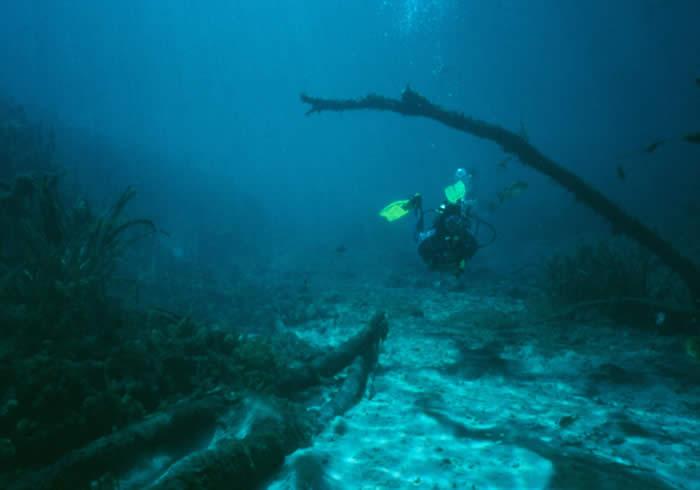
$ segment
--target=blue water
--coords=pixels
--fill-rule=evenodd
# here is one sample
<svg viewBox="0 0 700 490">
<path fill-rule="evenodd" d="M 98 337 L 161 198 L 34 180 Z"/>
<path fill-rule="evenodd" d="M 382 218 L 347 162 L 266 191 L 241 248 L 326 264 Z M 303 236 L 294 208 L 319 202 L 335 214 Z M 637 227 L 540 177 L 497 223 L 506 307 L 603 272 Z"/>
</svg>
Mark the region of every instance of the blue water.
<svg viewBox="0 0 700 490">
<path fill-rule="evenodd" d="M 689 0 L 556 1 L 552 0 L 362 0 L 154 1 L 27 0 L 0 4 L 0 99 L 20 105 L 27 118 L 54 132 L 55 161 L 70 201 L 84 196 L 97 206 L 108 206 L 123 189 L 133 185 L 137 192 L 128 214 L 153 219 L 160 231 L 156 239 L 127 256 L 119 272 L 145 284 L 160 284 L 144 302 L 173 300 L 173 294 L 163 290 L 164 274 L 192 274 L 192 268 L 206 269 L 214 289 L 234 277 L 269 277 L 274 273 L 305 286 L 309 277 L 322 276 L 325 285 L 349 280 L 364 288 L 395 274 L 417 275 L 423 283 L 439 288 L 444 276 L 426 275 L 413 238 L 415 219 L 386 223 L 377 214 L 387 203 L 422 193 L 426 209 L 438 206 L 459 167 L 472 173 L 475 208 L 497 231 L 496 242 L 476 254 L 465 273 L 507 274 L 535 266 L 554 253 L 568 251 L 582 241 L 608 236 L 609 226 L 565 191 L 515 159 L 499 166 L 506 156 L 498 146 L 429 121 L 382 112 L 363 111 L 306 116 L 299 94 L 336 98 L 356 98 L 372 93 L 398 98 L 407 85 L 442 107 L 491 122 L 523 135 L 542 152 L 580 176 L 697 260 L 700 147 L 682 140 L 684 135 L 700 129 L 700 47 L 700 2 Z M 211 321 L 220 300 L 180 308 Z M 527 182 L 527 189 L 506 199 L 494 210 L 488 205 L 515 182 Z M 259 295 L 274 295 L 277 286 L 266 279 Z M 250 331 L 266 330 L 248 316 Z M 664 141 L 655 151 L 644 151 L 654 141 Z"/>
<path fill-rule="evenodd" d="M 297 96 L 302 91 L 326 96 L 355 97 L 372 91 L 396 97 L 407 83 L 440 104 L 517 130 L 522 123 L 535 144 L 636 211 L 658 219 L 694 195 L 699 171 L 693 149 L 676 143 L 665 148 L 662 162 L 639 154 L 624 162 L 629 178 L 622 186 L 615 178 L 616 159 L 659 138 L 672 138 L 698 123 L 697 69 L 696 2 L 564 2 L 475 2 L 408 0 L 341 2 L 210 2 L 206 8 L 194 2 L 28 2 L 3 4 L 0 22 L 2 72 L 0 90 L 59 125 L 92 133 L 127 154 L 119 165 L 73 157 L 87 182 L 109 180 L 117 189 L 138 179 L 147 187 L 158 181 L 159 193 L 149 192 L 151 214 L 156 206 L 174 227 L 186 223 L 197 196 L 214 195 L 223 200 L 245 193 L 260 202 L 270 233 L 297 237 L 293 244 L 350 241 L 359 248 L 381 232 L 401 240 L 374 219 L 375 211 L 393 198 L 420 191 L 435 201 L 457 167 L 473 167 L 479 174 L 478 193 L 493 193 L 519 177 L 532 181 L 531 190 L 517 206 L 494 217 L 506 243 L 519 243 L 515 251 L 505 246 L 493 249 L 496 264 L 514 253 L 537 254 L 532 228 L 540 225 L 546 235 L 563 207 L 570 205 L 551 184 L 514 164 L 508 174 L 494 166 L 501 157 L 498 148 L 424 121 L 405 121 L 390 115 L 373 113 L 307 118 Z M 163 164 L 139 164 L 151 151 L 163 159 Z M 583 211 L 573 210 L 584 227 L 596 227 Z M 202 215 L 212 213 L 199 199 Z M 373 254 L 374 243 L 362 253 Z"/>
</svg>

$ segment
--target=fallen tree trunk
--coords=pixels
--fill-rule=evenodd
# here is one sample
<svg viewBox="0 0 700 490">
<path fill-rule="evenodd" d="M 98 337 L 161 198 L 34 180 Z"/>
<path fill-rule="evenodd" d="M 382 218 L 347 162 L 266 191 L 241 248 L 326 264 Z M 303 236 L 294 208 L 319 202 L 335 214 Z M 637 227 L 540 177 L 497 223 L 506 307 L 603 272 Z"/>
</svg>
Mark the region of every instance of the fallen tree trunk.
<svg viewBox="0 0 700 490">
<path fill-rule="evenodd" d="M 558 184 L 573 193 L 575 197 L 610 223 L 615 231 L 626 235 L 650 251 L 681 278 L 687 286 L 693 298 L 695 308 L 700 310 L 700 271 L 695 263 L 680 253 L 673 245 L 640 221 L 629 215 L 613 202 L 574 173 L 544 155 L 521 136 L 502 127 L 473 118 L 460 113 L 443 109 L 408 87 L 399 100 L 372 94 L 359 99 L 327 99 L 301 95 L 302 102 L 310 105 L 307 115 L 328 111 L 373 110 L 396 112 L 403 115 L 429 118 L 462 132 L 496 143 L 507 153 L 517 156 L 522 163 L 550 177 Z"/>
<path fill-rule="evenodd" d="M 349 363 L 361 353 L 370 349 L 387 336 L 388 330 L 388 324 L 384 313 L 376 313 L 366 328 L 334 350 L 300 368 L 289 370 L 279 382 L 278 389 L 280 393 L 288 395 L 318 384 L 323 377 L 331 377 L 349 365 Z"/>
<path fill-rule="evenodd" d="M 220 490 L 236 489 L 245 490 L 258 488 L 263 481 L 271 477 L 277 469 L 281 467 L 286 456 L 298 448 L 308 445 L 311 434 L 309 417 L 298 407 L 278 399 L 268 399 L 255 402 L 256 408 L 251 409 L 252 425 L 248 428 L 241 428 L 247 432 L 242 438 L 233 430 L 228 430 L 205 448 L 187 455 L 168 468 L 166 472 L 152 484 L 145 487 L 149 490 L 182 490 L 203 489 Z"/>
<path fill-rule="evenodd" d="M 156 454 L 177 458 L 183 456 L 184 452 L 213 435 L 218 420 L 229 408 L 231 404 L 222 394 L 215 394 L 202 399 L 183 401 L 167 411 L 155 414 L 110 435 L 103 437 L 84 447 L 69 454 L 54 464 L 42 470 L 37 471 L 11 486 L 11 490 L 45 490 L 61 488 L 72 489 L 88 488 L 91 482 L 107 474 L 116 475 L 125 473 L 141 464 L 148 458 Z"/>
<path fill-rule="evenodd" d="M 207 448 L 187 456 L 169 468 L 167 472 L 152 485 L 147 490 L 189 490 L 193 489 L 222 490 L 254 490 L 271 478 L 282 465 L 286 456 L 298 449 L 309 445 L 313 435 L 321 432 L 329 422 L 349 409 L 363 395 L 367 380 L 377 358 L 369 353 L 357 357 L 348 368 L 348 373 L 340 389 L 321 409 L 319 415 L 314 418 L 294 405 L 277 403 L 265 408 L 264 415 L 255 421 L 247 437 L 239 438 L 232 432 L 221 438 Z"/>
<path fill-rule="evenodd" d="M 378 313 L 372 319 L 367 328 L 334 351 L 313 364 L 309 369 L 296 371 L 287 381 L 298 387 L 307 385 L 321 373 L 325 375 L 335 374 L 349 365 L 347 375 L 340 389 L 321 409 L 317 417 L 313 418 L 293 405 L 277 403 L 260 411 L 264 414 L 254 422 L 248 434 L 242 438 L 231 432 L 217 440 L 207 448 L 184 458 L 173 466 L 147 490 L 181 490 L 198 489 L 227 490 L 233 488 L 241 490 L 252 490 L 257 488 L 279 468 L 288 454 L 310 443 L 312 435 L 320 433 L 332 419 L 348 410 L 364 393 L 368 377 L 378 358 L 379 344 L 388 334 L 388 324 L 384 313 Z"/>
<path fill-rule="evenodd" d="M 353 406 L 365 391 L 369 376 L 375 366 L 378 359 L 379 351 L 379 344 L 375 343 L 362 355 L 356 358 L 354 362 L 348 367 L 346 378 L 341 388 L 332 399 L 327 402 L 321 409 L 315 422 L 315 432 L 321 432 L 325 427 L 329 423 L 337 416 L 343 414 Z"/>
<path fill-rule="evenodd" d="M 297 405 L 276 397 L 256 398 L 236 396 L 231 397 L 221 390 L 200 398 L 180 402 L 167 411 L 149 416 L 144 420 L 97 440 L 85 447 L 75 451 L 48 467 L 37 471 L 10 486 L 10 490 L 51 490 L 59 488 L 83 489 L 107 475 L 125 488 L 180 489 L 254 489 L 280 467 L 286 455 L 308 444 L 312 435 L 321 431 L 327 423 L 350 408 L 364 392 L 368 376 L 377 360 L 379 343 L 388 335 L 388 323 L 384 313 L 377 313 L 362 331 L 306 368 L 292 370 L 280 385 L 280 391 L 289 394 L 312 386 L 325 377 L 333 376 L 348 367 L 348 373 L 342 386 L 331 400 L 324 405 L 314 421 Z M 152 462 L 158 457 L 171 463 L 168 469 L 154 468 Z M 140 473 L 138 482 L 133 481 L 135 473 Z"/>
</svg>

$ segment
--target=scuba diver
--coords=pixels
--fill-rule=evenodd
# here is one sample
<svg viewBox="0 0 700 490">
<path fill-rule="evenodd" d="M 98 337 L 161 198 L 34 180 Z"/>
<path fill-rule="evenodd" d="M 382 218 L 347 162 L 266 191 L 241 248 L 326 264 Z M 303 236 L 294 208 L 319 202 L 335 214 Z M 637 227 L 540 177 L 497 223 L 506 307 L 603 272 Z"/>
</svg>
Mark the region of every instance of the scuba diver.
<svg viewBox="0 0 700 490">
<path fill-rule="evenodd" d="M 466 199 L 471 186 L 471 175 L 461 168 L 456 171 L 456 182 L 444 189 L 446 201 L 433 211 L 436 215 L 431 228 L 425 230 L 424 219 L 425 215 L 420 194 L 415 194 L 412 198 L 391 202 L 379 214 L 390 222 L 395 221 L 413 211 L 417 218 L 415 233 L 419 255 L 429 268 L 434 271 L 450 272 L 458 276 L 463 272 L 466 264 L 478 250 L 493 243 L 496 235 L 493 226 L 481 219 L 473 212 L 474 200 Z M 477 240 L 481 224 L 488 227 L 493 235 L 488 243 L 480 244 Z"/>
</svg>

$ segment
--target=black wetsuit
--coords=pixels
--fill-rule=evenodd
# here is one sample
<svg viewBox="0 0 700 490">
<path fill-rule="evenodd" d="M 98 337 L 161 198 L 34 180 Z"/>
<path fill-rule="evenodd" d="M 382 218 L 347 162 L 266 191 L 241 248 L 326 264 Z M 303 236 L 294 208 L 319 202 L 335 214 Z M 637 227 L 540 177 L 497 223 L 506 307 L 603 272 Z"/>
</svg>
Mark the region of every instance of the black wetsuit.
<svg viewBox="0 0 700 490">
<path fill-rule="evenodd" d="M 421 257 L 431 270 L 453 272 L 458 275 L 463 271 L 464 264 L 473 257 L 478 249 L 478 244 L 474 236 L 471 232 L 472 222 L 468 212 L 463 212 L 460 204 L 445 204 L 435 219 L 432 228 L 423 232 L 423 213 L 421 208 L 419 212 L 419 219 L 416 229 L 416 236 L 418 243 L 418 251 Z"/>
</svg>

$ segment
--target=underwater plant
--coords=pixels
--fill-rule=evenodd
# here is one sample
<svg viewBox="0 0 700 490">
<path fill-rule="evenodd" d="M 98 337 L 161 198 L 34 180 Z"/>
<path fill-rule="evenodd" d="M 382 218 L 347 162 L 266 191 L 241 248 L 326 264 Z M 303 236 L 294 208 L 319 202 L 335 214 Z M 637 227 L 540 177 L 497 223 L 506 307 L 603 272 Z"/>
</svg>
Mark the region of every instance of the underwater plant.
<svg viewBox="0 0 700 490">
<path fill-rule="evenodd" d="M 125 218 L 125 209 L 135 192 L 129 187 L 106 212 L 95 212 L 85 200 L 70 206 L 60 192 L 58 175 L 22 176 L 0 187 L 0 244 L 0 381 L 0 488 L 83 488 L 89 482 L 109 487 L 113 473 L 127 454 L 135 466 L 143 448 L 189 443 L 214 427 L 224 408 L 238 414 L 245 396 L 297 412 L 299 405 L 284 400 L 296 391 L 311 387 L 353 362 L 347 390 L 323 412 L 326 423 L 355 402 L 376 359 L 378 337 L 386 337 L 387 322 L 381 315 L 356 337 L 326 356 L 287 333 L 269 337 L 241 334 L 234 321 L 209 326 L 188 316 L 157 309 L 131 309 L 110 293 L 121 256 L 133 241 L 157 229 L 151 220 Z M 282 456 L 307 439 L 295 428 L 304 418 L 273 418 L 291 428 L 285 446 L 274 450 Z M 245 471 L 249 457 L 223 445 L 213 452 L 230 455 Z M 271 435 L 257 427 L 247 436 L 254 441 Z M 202 463 L 210 466 L 218 460 L 205 449 L 201 455 Z M 189 419 L 171 415 L 186 412 Z M 211 472 L 232 471 L 216 467 Z"/>
<path fill-rule="evenodd" d="M 539 281 L 539 288 L 544 294 L 548 308 L 552 311 L 575 316 L 583 312 L 594 312 L 618 322 L 651 325 L 659 323 L 659 312 L 665 316 L 667 311 L 681 311 L 688 308 L 691 302 L 687 291 L 677 277 L 649 252 L 637 245 L 621 239 L 610 239 L 597 242 L 580 244 L 571 254 L 554 255 L 545 262 Z"/>
<path fill-rule="evenodd" d="M 100 320 L 100 314 L 105 313 L 107 286 L 117 264 L 117 260 L 134 237 L 127 232 L 136 227 L 144 228 L 149 234 L 155 231 L 155 224 L 147 219 L 126 220 L 122 218 L 125 207 L 134 195 L 134 189 L 127 189 L 105 213 L 95 214 L 86 201 L 81 200 L 74 206 L 67 205 L 58 190 L 59 176 L 55 175 L 17 177 L 12 185 L 5 185 L 0 196 L 0 226 L 4 231 L 0 239 L 0 302 L 7 324 L 16 326 L 26 337 L 39 338 L 50 332 L 58 333 L 66 329 L 75 332 Z"/>
<path fill-rule="evenodd" d="M 150 219 L 129 219 L 126 209 L 136 193 L 129 187 L 104 211 L 66 194 L 53 164 L 53 140 L 29 122 L 20 106 L 6 106 L 0 101 L 0 338 L 0 488 L 140 488 L 159 479 L 157 473 L 142 475 L 136 484 L 131 475 L 140 473 L 152 450 L 169 463 L 175 458 L 187 460 L 165 484 L 166 488 L 183 475 L 192 482 L 203 474 L 193 462 L 204 465 L 206 476 L 236 474 L 236 478 L 219 478 L 228 489 L 231 481 L 250 481 L 251 460 L 258 478 L 267 478 L 293 449 L 305 443 L 313 426 L 317 432 L 359 399 L 379 354 L 378 343 L 386 337 L 388 325 L 383 315 L 378 315 L 356 336 L 326 354 L 287 331 L 272 331 L 277 316 L 298 320 L 321 317 L 323 309 L 306 291 L 290 295 L 243 275 L 214 274 L 193 262 L 191 274 L 174 274 L 163 282 L 163 274 L 152 274 L 154 284 L 161 281 L 170 300 L 180 284 L 185 302 L 169 302 L 172 312 L 123 297 L 123 283 L 147 287 L 139 269 L 137 279 L 121 278 L 143 265 L 154 248 L 132 249 L 133 243 L 158 231 Z M 341 387 L 313 423 L 301 404 L 316 402 L 316 387 L 345 369 L 347 373 Z M 217 427 L 240 436 L 239 417 L 245 424 L 245 437 L 230 448 L 227 438 L 213 438 L 211 448 L 198 446 Z M 288 399 L 307 389 L 313 389 L 301 399 Z M 217 322 L 201 320 L 205 314 Z M 176 312 L 185 308 L 191 315 Z"/>
</svg>

